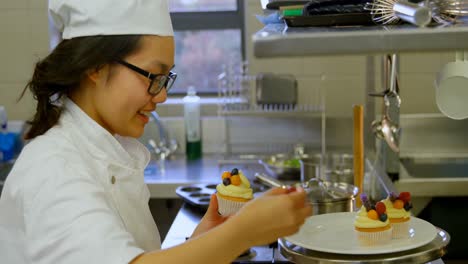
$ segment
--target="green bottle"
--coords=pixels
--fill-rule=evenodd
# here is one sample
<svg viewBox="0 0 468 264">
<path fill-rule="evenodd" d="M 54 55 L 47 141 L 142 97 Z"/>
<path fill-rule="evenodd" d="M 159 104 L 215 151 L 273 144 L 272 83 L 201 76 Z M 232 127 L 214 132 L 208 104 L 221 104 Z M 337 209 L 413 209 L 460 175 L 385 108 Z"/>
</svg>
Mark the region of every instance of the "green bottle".
<svg viewBox="0 0 468 264">
<path fill-rule="evenodd" d="M 202 154 L 201 129 L 201 120 L 200 101 L 200 97 L 196 95 L 196 89 L 191 85 L 188 89 L 187 95 L 183 98 L 184 106 L 185 133 L 186 141 L 186 155 L 187 159 L 191 160 L 195 160 L 201 158 Z"/>
</svg>

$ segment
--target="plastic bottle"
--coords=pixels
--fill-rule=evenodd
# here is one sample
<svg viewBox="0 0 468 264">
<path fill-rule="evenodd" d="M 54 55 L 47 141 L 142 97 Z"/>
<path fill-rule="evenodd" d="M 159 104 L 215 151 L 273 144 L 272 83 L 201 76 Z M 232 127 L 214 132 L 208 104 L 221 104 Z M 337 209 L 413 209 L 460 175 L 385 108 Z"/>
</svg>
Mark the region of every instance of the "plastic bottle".
<svg viewBox="0 0 468 264">
<path fill-rule="evenodd" d="M 202 153 L 201 130 L 201 120 L 200 101 L 200 97 L 196 95 L 195 87 L 191 86 L 188 88 L 187 95 L 183 98 L 184 106 L 185 133 L 186 137 L 186 155 L 187 159 L 192 160 L 201 158 Z"/>
<path fill-rule="evenodd" d="M 13 159 L 14 153 L 15 142 L 15 138 L 13 134 L 8 132 L 7 127 L 8 120 L 6 111 L 4 107 L 0 105 L 0 150 L 1 156 L 0 154 L 1 159 L 0 161 L 7 161 Z"/>
<path fill-rule="evenodd" d="M 0 106 L 0 168 L 4 160 L 3 145 L 2 143 L 5 132 L 6 134 L 7 124 L 7 117 L 5 108 L 2 106 Z"/>
</svg>

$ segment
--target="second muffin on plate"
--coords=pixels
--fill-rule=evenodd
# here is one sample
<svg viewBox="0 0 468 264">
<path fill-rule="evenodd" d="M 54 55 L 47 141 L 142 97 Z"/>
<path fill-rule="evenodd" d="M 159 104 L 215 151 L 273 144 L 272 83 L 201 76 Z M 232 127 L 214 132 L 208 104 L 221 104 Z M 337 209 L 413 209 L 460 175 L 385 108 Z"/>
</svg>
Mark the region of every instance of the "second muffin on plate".
<svg viewBox="0 0 468 264">
<path fill-rule="evenodd" d="M 392 192 L 386 199 L 381 201 L 386 205 L 388 217 L 393 229 L 392 234 L 392 239 L 409 238 L 409 226 L 412 206 L 411 201 L 411 196 L 409 192 L 402 192 L 398 195 Z"/>
</svg>

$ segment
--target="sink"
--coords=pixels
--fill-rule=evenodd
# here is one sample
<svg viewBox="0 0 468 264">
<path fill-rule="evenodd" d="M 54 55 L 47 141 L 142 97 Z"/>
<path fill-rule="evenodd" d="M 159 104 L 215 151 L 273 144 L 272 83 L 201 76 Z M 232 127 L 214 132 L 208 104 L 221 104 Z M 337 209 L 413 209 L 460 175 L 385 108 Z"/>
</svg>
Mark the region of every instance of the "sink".
<svg viewBox="0 0 468 264">
<path fill-rule="evenodd" d="M 447 157 L 439 158 L 427 157 L 423 158 L 419 157 L 420 158 L 400 158 L 401 164 L 406 170 L 411 177 L 416 178 L 468 178 L 468 157 L 462 158 L 451 158 Z"/>
<path fill-rule="evenodd" d="M 411 192 L 412 196 L 425 197 L 443 197 L 468 196 L 468 156 L 461 156 L 455 157 L 445 156 L 441 157 L 421 156 L 416 157 L 405 157 L 400 159 L 401 164 L 400 171 L 400 179 L 394 183 L 397 190 L 406 190 Z"/>
</svg>

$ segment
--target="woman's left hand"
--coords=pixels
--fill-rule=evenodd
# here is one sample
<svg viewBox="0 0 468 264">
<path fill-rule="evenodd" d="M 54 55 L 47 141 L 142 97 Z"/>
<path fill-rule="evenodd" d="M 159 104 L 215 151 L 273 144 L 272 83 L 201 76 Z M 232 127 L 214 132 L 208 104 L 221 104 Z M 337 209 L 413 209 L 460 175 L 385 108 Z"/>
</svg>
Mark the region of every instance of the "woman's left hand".
<svg viewBox="0 0 468 264">
<path fill-rule="evenodd" d="M 228 217 L 224 217 L 218 214 L 218 203 L 217 199 L 216 194 L 212 194 L 211 197 L 209 206 L 206 213 L 205 214 L 196 228 L 191 237 L 192 238 L 204 233 L 215 227 L 219 225 L 228 219 Z"/>
</svg>

